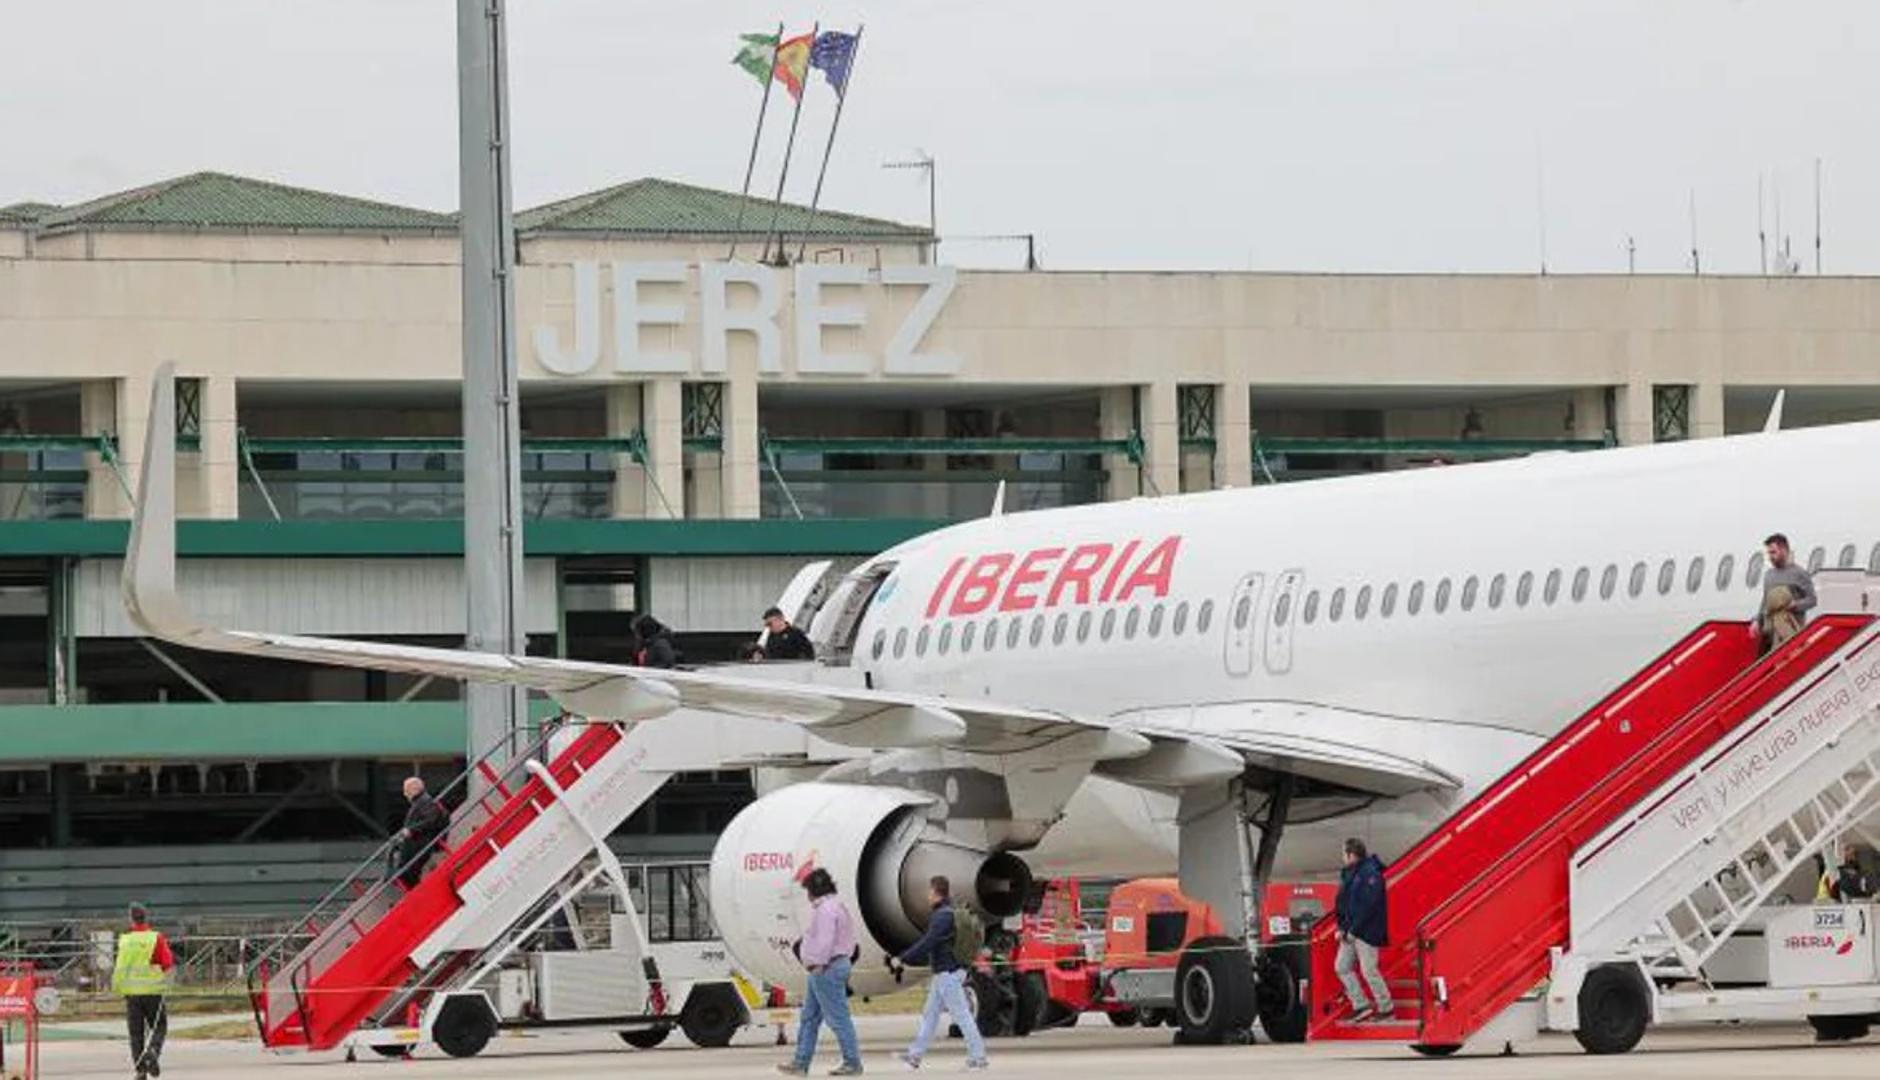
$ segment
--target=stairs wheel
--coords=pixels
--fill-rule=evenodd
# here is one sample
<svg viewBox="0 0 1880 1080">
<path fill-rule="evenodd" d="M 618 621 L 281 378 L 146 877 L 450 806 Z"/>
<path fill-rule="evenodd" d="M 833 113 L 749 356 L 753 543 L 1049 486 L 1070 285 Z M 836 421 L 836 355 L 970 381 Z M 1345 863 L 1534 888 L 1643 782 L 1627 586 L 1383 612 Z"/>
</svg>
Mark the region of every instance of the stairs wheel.
<svg viewBox="0 0 1880 1080">
<path fill-rule="evenodd" d="M 1460 1049 L 1460 1044 L 1418 1044 L 1411 1044 L 1411 1048 L 1417 1053 L 1426 1057 L 1439 1058 L 1452 1055 Z"/>
<path fill-rule="evenodd" d="M 1306 942 L 1298 941 L 1273 945 L 1262 950 L 1256 962 L 1256 1006 L 1261 1026 L 1269 1040 L 1278 1043 L 1297 1043 L 1305 1041 L 1310 1019 L 1309 1009 L 1300 992 L 1308 977 L 1309 965 Z"/>
<path fill-rule="evenodd" d="M 1252 957 L 1243 943 L 1235 939 L 1221 936 L 1199 938 L 1185 948 L 1177 965 L 1175 983 L 1175 1020 L 1179 1026 L 1180 1042 L 1187 1045 L 1220 1045 L 1233 1041 L 1239 1033 L 1249 1030 L 1256 1016 L 1256 989 Z"/>
<path fill-rule="evenodd" d="M 449 1056 L 462 1058 L 475 1056 L 486 1046 L 497 1030 L 497 1017 L 487 1000 L 480 994 L 452 997 L 444 1003 L 432 1025 L 432 1041 Z"/>
<path fill-rule="evenodd" d="M 1129 1027 L 1138 1025 L 1142 1020 L 1142 1015 L 1135 1009 L 1129 1008 L 1108 1011 L 1106 1014 L 1111 1024 L 1116 1027 Z"/>
<path fill-rule="evenodd" d="M 672 1028 L 670 1024 L 660 1024 L 655 1026 L 623 1030 L 618 1033 L 622 1041 L 632 1048 L 642 1050 L 650 1050 L 660 1045 L 670 1035 Z"/>
<path fill-rule="evenodd" d="M 1856 1040 L 1868 1035 L 1873 1017 L 1869 1014 L 1851 1015 L 1814 1015 L 1807 1018 L 1815 1033 L 1817 1042 L 1839 1042 Z"/>
<path fill-rule="evenodd" d="M 680 1016 L 680 1026 L 687 1038 L 700 1048 L 720 1048 L 728 1046 L 736 1032 L 747 1020 L 742 1002 L 729 986 L 713 985 L 696 988 L 689 994 Z"/>
<path fill-rule="evenodd" d="M 382 1057 L 390 1059 L 409 1059 L 413 1054 L 416 1048 L 410 1044 L 379 1044 L 371 1046 L 372 1052 Z"/>
<path fill-rule="evenodd" d="M 1574 1035 L 1587 1052 L 1594 1054 L 1613 1054 L 1629 1052 L 1639 1042 L 1649 1022 L 1650 1012 L 1650 996 L 1636 969 L 1626 965 L 1608 965 L 1593 969 L 1582 984 L 1578 997 L 1580 1024 Z"/>
</svg>

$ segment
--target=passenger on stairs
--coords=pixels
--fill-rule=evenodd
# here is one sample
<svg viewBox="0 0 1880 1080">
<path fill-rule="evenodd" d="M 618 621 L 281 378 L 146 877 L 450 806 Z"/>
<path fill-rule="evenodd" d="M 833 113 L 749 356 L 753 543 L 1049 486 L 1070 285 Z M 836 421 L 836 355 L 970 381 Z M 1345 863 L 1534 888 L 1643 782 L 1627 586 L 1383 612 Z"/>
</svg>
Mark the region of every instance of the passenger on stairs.
<svg viewBox="0 0 1880 1080">
<path fill-rule="evenodd" d="M 397 837 L 394 856 L 399 878 L 409 890 L 418 884 L 431 857 L 435 843 L 449 828 L 449 811 L 426 791 L 425 783 L 420 777 L 412 776 L 403 782 L 403 793 L 409 804 L 404 824 Z"/>
<path fill-rule="evenodd" d="M 1764 597 L 1754 624 L 1766 653 L 1799 632 L 1806 618 L 1806 612 L 1816 605 L 1816 595 L 1809 571 L 1794 564 L 1789 541 L 1784 534 L 1774 533 L 1764 541 L 1768 567 L 1763 577 Z"/>
<path fill-rule="evenodd" d="M 1873 897 L 1875 890 L 1872 877 L 1863 871 L 1857 846 L 1850 844 L 1844 847 L 1843 857 L 1831 890 L 1835 899 L 1845 903 L 1863 901 Z"/>
<path fill-rule="evenodd" d="M 1391 1020 L 1395 1013 L 1387 982 L 1379 970 L 1379 949 L 1387 943 L 1387 900 L 1383 865 L 1358 838 L 1346 839 L 1343 849 L 1344 866 L 1335 905 L 1339 944 L 1335 967 L 1353 1007 L 1353 1021 Z"/>
</svg>

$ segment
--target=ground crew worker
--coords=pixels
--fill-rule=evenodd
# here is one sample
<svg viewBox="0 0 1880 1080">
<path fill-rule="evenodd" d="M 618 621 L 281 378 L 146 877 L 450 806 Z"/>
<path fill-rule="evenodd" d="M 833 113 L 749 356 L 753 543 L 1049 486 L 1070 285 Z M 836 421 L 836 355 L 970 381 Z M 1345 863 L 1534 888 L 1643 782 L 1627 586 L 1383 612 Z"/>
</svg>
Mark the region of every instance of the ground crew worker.
<svg viewBox="0 0 1880 1080">
<path fill-rule="evenodd" d="M 1798 632 L 1807 612 L 1816 605 L 1817 599 L 1811 576 L 1806 569 L 1794 564 L 1789 540 L 1783 533 L 1773 533 L 1764 540 L 1768 568 L 1762 579 L 1764 597 L 1753 625 L 1766 653 L 1781 641 L 1777 637 L 1779 619 L 1783 625 L 1779 628 L 1789 633 Z M 1772 595 L 1779 588 L 1787 590 L 1788 596 Z"/>
<path fill-rule="evenodd" d="M 1344 866 L 1335 905 L 1339 944 L 1334 965 L 1353 1008 L 1353 1021 L 1392 1020 L 1394 1009 L 1387 982 L 1379 970 L 1379 949 L 1387 943 L 1387 899 L 1382 862 L 1368 852 L 1362 840 L 1354 838 L 1345 840 L 1343 850 Z"/>
<path fill-rule="evenodd" d="M 124 998 L 131 1053 L 136 1077 L 140 1080 L 161 1076 L 160 1059 L 167 1031 L 167 1019 L 164 996 L 174 964 L 174 956 L 164 935 L 150 926 L 146 906 L 134 902 L 129 909 L 130 928 L 118 938 L 111 984 L 113 992 Z"/>
<path fill-rule="evenodd" d="M 1834 898 L 1844 902 L 1862 901 L 1872 897 L 1875 891 L 1872 879 L 1861 868 L 1858 848 L 1850 843 L 1844 847 L 1842 863 L 1838 869 L 1832 889 Z"/>
</svg>

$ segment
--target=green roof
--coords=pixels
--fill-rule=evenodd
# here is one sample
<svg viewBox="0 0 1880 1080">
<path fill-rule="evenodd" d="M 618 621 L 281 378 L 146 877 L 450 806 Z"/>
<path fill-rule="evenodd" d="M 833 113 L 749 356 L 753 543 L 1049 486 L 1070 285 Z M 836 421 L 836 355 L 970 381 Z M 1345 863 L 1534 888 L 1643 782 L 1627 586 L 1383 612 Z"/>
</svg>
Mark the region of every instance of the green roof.
<svg viewBox="0 0 1880 1080">
<path fill-rule="evenodd" d="M 40 227 L 47 230 L 128 227 L 157 228 L 354 230 L 359 231 L 404 230 L 455 231 L 455 221 L 452 215 L 213 172 L 201 172 L 106 196 L 52 213 L 39 220 Z"/>
<path fill-rule="evenodd" d="M 24 201 L 0 207 L 0 223 L 9 224 L 33 224 L 61 208 L 55 204 L 30 201 Z"/>
<path fill-rule="evenodd" d="M 754 194 L 744 207 L 740 224 L 740 206 L 745 202 L 738 194 L 655 178 L 645 178 L 519 212 L 516 216 L 517 232 L 568 232 L 635 233 L 665 235 L 731 235 L 735 233 L 761 233 L 769 229 L 773 207 L 770 201 Z M 928 228 L 818 208 L 812 225 L 809 207 L 785 202 L 778 219 L 778 229 L 789 234 L 855 239 L 927 240 L 931 235 Z"/>
</svg>

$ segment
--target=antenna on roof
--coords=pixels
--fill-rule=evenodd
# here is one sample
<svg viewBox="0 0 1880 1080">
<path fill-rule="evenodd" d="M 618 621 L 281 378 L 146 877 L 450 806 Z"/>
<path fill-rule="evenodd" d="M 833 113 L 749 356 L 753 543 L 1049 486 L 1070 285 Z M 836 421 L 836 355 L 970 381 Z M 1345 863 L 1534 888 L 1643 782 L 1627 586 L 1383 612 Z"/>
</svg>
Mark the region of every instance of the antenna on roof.
<svg viewBox="0 0 1880 1080">
<path fill-rule="evenodd" d="M 1817 157 L 1814 162 L 1815 230 L 1815 273 L 1818 277 L 1822 272 L 1822 223 L 1821 212 L 1822 166 L 1821 158 Z"/>
<path fill-rule="evenodd" d="M 1701 275 L 1701 262 L 1698 243 L 1697 212 L 1694 186 L 1689 191 L 1689 211 L 1691 263 L 1693 275 Z"/>
<path fill-rule="evenodd" d="M 1765 208 L 1765 174 L 1759 170 L 1758 177 L 1757 206 L 1757 227 L 1759 247 L 1759 272 L 1764 275 L 1768 275 L 1768 260 L 1767 237 L 1764 220 Z"/>
</svg>

